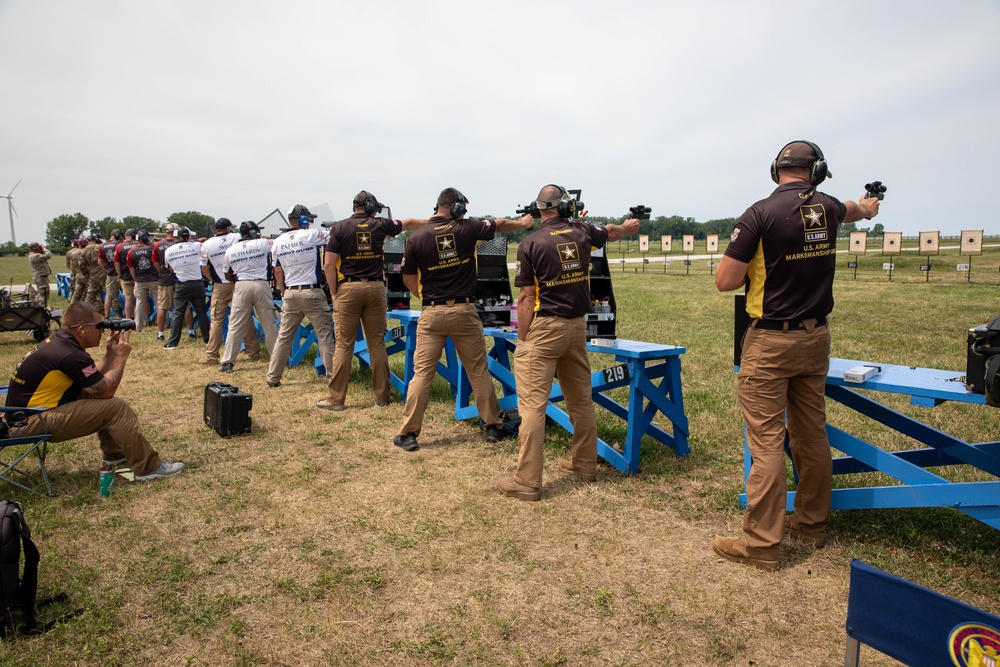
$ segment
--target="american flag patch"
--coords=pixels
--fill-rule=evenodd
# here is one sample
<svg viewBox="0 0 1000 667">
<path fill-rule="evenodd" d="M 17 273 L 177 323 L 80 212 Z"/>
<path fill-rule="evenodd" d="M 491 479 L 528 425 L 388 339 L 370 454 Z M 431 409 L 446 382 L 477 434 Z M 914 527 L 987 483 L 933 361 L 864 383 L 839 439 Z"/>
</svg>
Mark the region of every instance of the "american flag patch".
<svg viewBox="0 0 1000 667">
<path fill-rule="evenodd" d="M 91 364 L 91 365 L 87 367 L 82 370 L 83 374 L 87 377 L 89 377 L 99 372 L 95 364 Z"/>
</svg>

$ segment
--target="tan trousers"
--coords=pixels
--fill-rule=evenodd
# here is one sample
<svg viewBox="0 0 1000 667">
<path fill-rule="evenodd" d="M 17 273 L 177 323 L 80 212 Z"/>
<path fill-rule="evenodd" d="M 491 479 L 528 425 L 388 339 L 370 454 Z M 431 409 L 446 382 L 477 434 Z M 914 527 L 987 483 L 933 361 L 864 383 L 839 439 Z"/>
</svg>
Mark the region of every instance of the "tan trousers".
<svg viewBox="0 0 1000 667">
<path fill-rule="evenodd" d="M 227 312 L 233 299 L 235 283 L 214 283 L 212 292 L 210 308 L 211 314 L 211 321 L 209 341 L 206 346 L 205 363 L 220 363 L 219 353 L 222 343 L 224 325 L 227 317 Z M 260 345 L 253 319 L 249 318 L 245 327 L 243 341 L 246 354 L 252 359 L 259 359 Z"/>
<path fill-rule="evenodd" d="M 319 288 L 301 290 L 286 288 L 282 301 L 281 318 L 277 338 L 270 357 L 267 380 L 272 383 L 280 381 L 287 364 L 294 340 L 298 333 L 299 325 L 307 316 L 316 335 L 319 352 L 326 368 L 331 369 L 333 352 L 332 319 L 324 291 Z"/>
<path fill-rule="evenodd" d="M 586 318 L 536 317 L 532 321 L 526 338 L 518 342 L 514 357 L 514 371 L 518 396 L 519 436 L 520 447 L 515 482 L 534 488 L 541 488 L 543 475 L 545 428 L 545 413 L 555 373 L 557 373 L 564 398 L 566 410 L 572 424 L 571 454 L 573 467 L 581 473 L 595 473 L 597 460 L 597 434 L 595 413 L 592 397 L 591 371 L 586 346 Z"/>
<path fill-rule="evenodd" d="M 410 433 L 419 435 L 422 425 L 422 418 L 429 400 L 430 386 L 447 339 L 451 337 L 471 384 L 480 416 L 487 425 L 502 426 L 493 380 L 488 372 L 483 327 L 473 304 L 456 304 L 424 307 L 418 322 L 416 348 L 414 355 L 414 374 L 408 386 L 403 418 L 399 433 L 403 435 Z"/>
<path fill-rule="evenodd" d="M 253 315 L 255 312 L 265 332 L 265 343 L 269 353 L 273 352 L 277 334 L 275 308 L 270 286 L 266 280 L 237 281 L 234 289 L 229 322 L 229 328 L 221 363 L 234 363 L 242 345 L 246 327 L 253 324 Z"/>
<path fill-rule="evenodd" d="M 157 298 L 159 285 L 155 282 L 136 282 L 134 285 L 134 292 L 136 300 L 136 330 L 141 331 L 149 324 L 150 310 L 149 297 Z"/>
<path fill-rule="evenodd" d="M 336 346 L 332 364 L 328 369 L 330 380 L 327 400 L 334 405 L 343 405 L 346 400 L 356 338 L 359 326 L 363 326 L 370 359 L 373 389 L 377 403 L 388 403 L 390 399 L 390 375 L 385 343 L 387 301 L 385 284 L 380 281 L 366 282 L 346 282 L 338 287 L 335 303 Z"/>
<path fill-rule="evenodd" d="M 792 456 L 799 478 L 795 500 L 795 513 L 800 526 L 806 534 L 822 535 L 829 522 L 832 478 L 831 452 L 825 428 L 825 387 L 829 363 L 831 339 L 829 327 L 823 326 L 811 330 L 775 331 L 749 328 L 744 340 L 741 365 L 738 375 L 738 397 L 745 419 L 748 443 L 753 463 L 746 485 L 747 507 L 744 517 L 744 537 L 747 546 L 764 556 L 777 556 L 784 531 L 787 483 L 784 449 L 786 418 Z"/>
<path fill-rule="evenodd" d="M 96 433 L 99 439 L 104 460 L 114 460 L 124 457 L 136 475 L 145 475 L 156 469 L 161 463 L 160 457 L 143 434 L 134 411 L 124 399 L 117 397 L 106 399 L 83 399 L 72 401 L 40 414 L 52 437 L 51 442 L 56 443 L 75 439 Z M 27 426 L 11 429 L 12 436 L 18 437 L 42 434 L 44 429 L 38 415 L 30 415 Z"/>
</svg>

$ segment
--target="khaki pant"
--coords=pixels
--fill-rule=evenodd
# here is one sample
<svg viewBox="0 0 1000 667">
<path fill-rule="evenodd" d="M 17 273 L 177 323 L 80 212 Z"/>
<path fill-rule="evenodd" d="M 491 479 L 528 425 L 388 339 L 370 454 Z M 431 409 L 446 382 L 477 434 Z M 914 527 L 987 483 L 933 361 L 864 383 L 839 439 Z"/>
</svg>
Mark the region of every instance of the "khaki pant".
<svg viewBox="0 0 1000 667">
<path fill-rule="evenodd" d="M 52 436 L 51 442 L 56 443 L 75 439 L 96 433 L 99 439 L 104 460 L 114 460 L 124 457 L 136 475 L 145 475 L 156 469 L 161 463 L 160 457 L 143 434 L 134 411 L 124 399 L 117 397 L 106 399 L 82 399 L 73 401 L 41 413 L 41 417 Z M 45 430 L 38 415 L 30 415 L 27 426 L 11 429 L 11 436 L 20 437 L 42 434 Z"/>
<path fill-rule="evenodd" d="M 388 403 L 390 399 L 390 376 L 387 353 L 385 348 L 386 314 L 387 306 L 385 284 L 380 281 L 365 282 L 346 282 L 338 287 L 335 306 L 336 343 L 332 366 L 327 368 L 330 379 L 327 400 L 334 405 L 344 405 L 347 394 L 355 343 L 359 326 L 363 326 L 370 359 L 373 389 L 377 403 Z"/>
<path fill-rule="evenodd" d="M 155 282 L 136 282 L 134 285 L 134 292 L 136 300 L 136 331 L 142 331 L 145 326 L 149 324 L 150 314 L 149 296 L 153 296 L 155 299 L 158 295 L 158 284 Z"/>
<path fill-rule="evenodd" d="M 592 397 L 591 370 L 586 347 L 586 323 L 584 317 L 569 319 L 557 317 L 536 317 L 532 321 L 525 339 L 518 342 L 514 357 L 514 371 L 518 395 L 519 437 L 520 449 L 515 482 L 534 488 L 541 488 L 544 462 L 545 414 L 554 376 L 557 372 L 569 417 L 573 427 L 571 446 L 572 463 L 577 471 L 590 474 L 596 472 L 597 454 L 597 436 L 595 412 Z"/>
<path fill-rule="evenodd" d="M 227 316 L 227 312 L 233 299 L 235 283 L 214 283 L 212 292 L 210 308 L 211 316 L 211 323 L 209 340 L 206 346 L 206 351 L 204 361 L 208 363 L 220 363 L 219 353 L 222 346 L 223 331 Z M 245 327 L 243 340 L 245 351 L 251 359 L 259 358 L 260 345 L 253 319 L 249 318 Z"/>
<path fill-rule="evenodd" d="M 483 327 L 473 304 L 457 304 L 424 307 L 418 322 L 413 376 L 408 386 L 403 418 L 399 433 L 403 435 L 410 433 L 419 435 L 425 410 L 429 400 L 430 386 L 447 339 L 451 337 L 471 384 L 480 416 L 486 425 L 502 426 L 494 385 L 488 372 Z"/>
<path fill-rule="evenodd" d="M 778 556 L 780 543 L 783 537 L 787 486 L 784 446 L 786 418 L 792 456 L 799 478 L 795 500 L 795 512 L 800 528 L 811 534 L 822 534 L 829 522 L 832 478 L 831 452 L 825 428 L 825 388 L 829 362 L 831 339 L 829 327 L 823 326 L 807 330 L 777 331 L 749 328 L 743 344 L 741 367 L 738 374 L 738 397 L 744 416 L 752 466 L 746 485 L 747 507 L 744 517 L 744 537 L 747 545 L 763 557 Z"/>
<path fill-rule="evenodd" d="M 122 292 L 125 299 L 124 309 L 126 318 L 134 318 L 136 305 L 135 296 L 135 282 L 131 280 L 127 280 L 123 278 L 120 281 Z"/>
<path fill-rule="evenodd" d="M 267 381 L 273 383 L 280 381 L 287 364 L 294 340 L 298 333 L 299 326 L 305 317 L 309 319 L 317 338 L 318 349 L 326 369 L 330 369 L 332 364 L 333 341 L 331 316 L 324 290 L 317 288 L 300 290 L 287 287 L 283 295 L 279 330 L 269 362 Z"/>
<path fill-rule="evenodd" d="M 270 286 L 266 280 L 237 281 L 234 289 L 229 322 L 229 328 L 221 363 L 234 363 L 242 345 L 245 330 L 249 322 L 252 327 L 254 311 L 263 328 L 265 335 L 265 343 L 269 353 L 273 353 L 277 332 L 275 309 Z"/>
</svg>

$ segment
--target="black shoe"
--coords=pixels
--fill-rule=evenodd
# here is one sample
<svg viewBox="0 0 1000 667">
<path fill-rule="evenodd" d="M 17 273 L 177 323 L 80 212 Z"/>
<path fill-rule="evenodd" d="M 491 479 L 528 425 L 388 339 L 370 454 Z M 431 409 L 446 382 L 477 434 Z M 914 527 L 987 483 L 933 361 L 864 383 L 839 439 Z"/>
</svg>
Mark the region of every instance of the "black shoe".
<svg viewBox="0 0 1000 667">
<path fill-rule="evenodd" d="M 408 452 L 417 450 L 419 447 L 416 437 L 412 432 L 405 435 L 397 435 L 393 440 L 393 444 Z"/>
<path fill-rule="evenodd" d="M 506 432 L 501 427 L 490 425 L 486 427 L 485 436 L 487 442 L 496 443 L 506 438 Z"/>
<path fill-rule="evenodd" d="M 275 388 L 280 387 L 281 384 L 280 381 L 272 382 L 268 381 L 267 383 L 269 388 Z"/>
<path fill-rule="evenodd" d="M 233 363 L 222 363 L 219 369 L 221 373 L 232 373 L 234 369 Z"/>
</svg>

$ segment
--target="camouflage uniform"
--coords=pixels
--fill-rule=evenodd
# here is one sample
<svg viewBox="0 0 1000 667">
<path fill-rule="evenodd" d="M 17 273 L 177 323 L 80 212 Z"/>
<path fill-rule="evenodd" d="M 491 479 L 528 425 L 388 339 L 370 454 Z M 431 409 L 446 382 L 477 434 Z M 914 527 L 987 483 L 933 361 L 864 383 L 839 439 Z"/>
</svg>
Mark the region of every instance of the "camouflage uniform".
<svg viewBox="0 0 1000 667">
<path fill-rule="evenodd" d="M 46 248 L 37 245 L 38 250 L 33 250 L 29 252 L 28 257 L 33 273 L 32 279 L 36 289 L 36 304 L 44 307 L 48 307 L 51 269 L 47 261 L 52 257 L 51 252 Z"/>
<path fill-rule="evenodd" d="M 80 258 L 81 249 L 75 246 L 66 252 L 66 262 L 67 266 L 70 270 L 70 274 L 68 301 L 71 303 L 75 302 L 79 256 Z"/>
<path fill-rule="evenodd" d="M 100 244 L 91 242 L 81 252 L 78 269 L 76 296 L 77 300 L 84 299 L 88 303 L 95 306 L 99 311 L 103 312 L 103 292 L 106 280 L 106 271 L 99 265 L 98 256 Z"/>
</svg>

